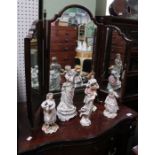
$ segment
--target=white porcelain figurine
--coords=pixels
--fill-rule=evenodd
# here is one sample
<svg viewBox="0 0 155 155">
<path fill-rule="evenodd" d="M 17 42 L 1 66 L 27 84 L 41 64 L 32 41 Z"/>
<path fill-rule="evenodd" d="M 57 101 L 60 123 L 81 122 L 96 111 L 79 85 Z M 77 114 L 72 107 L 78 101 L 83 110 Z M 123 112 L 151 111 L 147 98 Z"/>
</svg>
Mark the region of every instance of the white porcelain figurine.
<svg viewBox="0 0 155 155">
<path fill-rule="evenodd" d="M 87 45 L 86 41 L 83 41 L 82 47 L 82 51 L 87 51 Z"/>
<path fill-rule="evenodd" d="M 57 108 L 57 114 L 58 118 L 62 121 L 67 121 L 76 116 L 77 114 L 76 108 L 73 104 L 74 90 L 75 90 L 74 86 L 74 82 L 75 72 L 70 68 L 72 67 L 68 65 L 66 66 L 65 67 L 66 72 L 65 76 L 66 82 L 63 83 L 61 91 L 61 97 L 60 102 Z"/>
<path fill-rule="evenodd" d="M 56 57 L 52 57 L 52 62 L 50 66 L 50 79 L 49 83 L 50 83 L 49 87 L 50 91 L 56 91 L 61 89 L 60 85 L 61 81 L 61 66 L 62 65 L 58 64 L 57 59 Z"/>
<path fill-rule="evenodd" d="M 103 111 L 103 115 L 107 117 L 108 118 L 115 118 L 117 116 L 117 112 L 119 109 L 118 104 L 116 98 L 118 98 L 118 94 L 112 89 L 111 90 L 110 88 L 109 93 L 105 100 L 105 105 L 104 103 L 105 110 Z"/>
<path fill-rule="evenodd" d="M 96 111 L 97 107 L 95 106 L 93 102 L 94 102 L 94 100 L 97 95 L 97 89 L 99 89 L 99 86 L 96 80 L 96 79 L 93 78 L 89 80 L 86 86 L 85 91 L 85 96 L 84 101 L 85 105 L 79 110 L 80 114 L 80 117 L 82 117 L 80 121 L 80 124 L 83 126 L 90 126 L 91 124 L 91 122 L 90 117 L 93 111 Z"/>
<path fill-rule="evenodd" d="M 56 121 L 56 113 L 55 102 L 53 98 L 53 93 L 48 93 L 46 96 L 46 100 L 42 102 L 41 106 L 43 109 L 44 119 L 44 123 L 42 127 L 42 130 L 47 134 L 51 134 L 55 132 L 59 129 L 59 126 L 55 123 Z"/>
<path fill-rule="evenodd" d="M 115 64 L 110 67 L 109 68 L 111 72 L 111 74 L 108 79 L 108 84 L 107 89 L 109 90 L 111 89 L 116 90 L 120 88 L 121 88 L 121 83 L 120 79 L 122 70 L 123 68 L 122 63 L 121 56 L 118 52 L 116 55 L 115 62 Z"/>
<path fill-rule="evenodd" d="M 77 65 L 76 65 L 74 69 L 75 73 L 74 82 L 74 87 L 77 88 L 83 86 L 83 82 L 82 78 L 80 74 L 81 70 L 81 66 Z"/>
<path fill-rule="evenodd" d="M 39 70 L 38 69 L 38 65 L 33 66 L 35 67 L 31 67 L 31 82 L 32 88 L 37 89 L 39 86 L 39 81 L 38 76 Z"/>
<path fill-rule="evenodd" d="M 77 51 L 82 51 L 82 42 L 78 40 L 77 41 L 77 46 L 76 51 L 79 52 Z"/>
</svg>

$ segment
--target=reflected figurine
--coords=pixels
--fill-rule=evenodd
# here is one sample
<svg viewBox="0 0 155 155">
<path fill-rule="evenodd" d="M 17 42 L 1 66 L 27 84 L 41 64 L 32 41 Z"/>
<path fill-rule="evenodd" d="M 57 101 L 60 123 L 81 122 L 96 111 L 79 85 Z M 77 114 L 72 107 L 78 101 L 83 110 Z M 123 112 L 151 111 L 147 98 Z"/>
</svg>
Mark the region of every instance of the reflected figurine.
<svg viewBox="0 0 155 155">
<path fill-rule="evenodd" d="M 53 93 L 48 93 L 46 96 L 46 100 L 42 102 L 41 106 L 43 110 L 44 118 L 44 123 L 42 127 L 42 131 L 43 131 L 47 134 L 51 134 L 55 132 L 59 129 L 59 126 L 55 123 L 56 121 L 56 113 L 55 102 L 53 98 Z"/>
<path fill-rule="evenodd" d="M 75 88 L 83 86 L 83 82 L 82 78 L 80 74 L 81 68 L 79 65 L 76 65 L 74 69 L 75 72 L 74 83 Z"/>
<path fill-rule="evenodd" d="M 34 87 L 34 89 L 39 87 L 38 75 L 39 71 L 38 69 L 38 65 L 33 66 L 35 67 L 31 67 L 31 84 L 33 89 Z"/>
<path fill-rule="evenodd" d="M 65 76 L 66 82 L 63 83 L 61 91 L 61 97 L 60 102 L 57 108 L 57 114 L 58 118 L 62 121 L 67 121 L 76 116 L 77 114 L 76 108 L 73 104 L 74 91 L 75 89 L 74 85 L 75 71 L 74 71 L 70 68 L 72 67 L 68 65 L 64 67 L 66 72 Z"/>
<path fill-rule="evenodd" d="M 52 57 L 52 62 L 50 66 L 50 83 L 49 88 L 50 86 L 50 91 L 56 91 L 62 89 L 60 88 L 61 78 L 61 69 L 62 71 L 61 66 L 62 65 L 58 64 L 57 59 L 56 57 Z"/>
<path fill-rule="evenodd" d="M 103 111 L 103 115 L 107 117 L 108 118 L 115 118 L 117 116 L 117 112 L 119 109 L 118 104 L 116 98 L 118 98 L 118 94 L 112 89 L 111 90 L 110 88 L 109 93 L 105 100 L 105 105 L 104 103 L 105 110 Z"/>
<path fill-rule="evenodd" d="M 84 104 L 86 104 L 79 110 L 80 114 L 80 117 L 82 117 L 80 121 L 80 124 L 83 126 L 90 126 L 91 124 L 91 122 L 90 117 L 93 111 L 96 111 L 97 107 L 94 104 L 94 100 L 97 95 L 97 89 L 99 89 L 99 86 L 96 80 L 97 79 L 91 78 L 88 82 L 87 84 L 84 92 L 85 92 Z"/>
<path fill-rule="evenodd" d="M 118 52 L 116 55 L 115 61 L 115 65 L 113 65 L 110 67 L 109 67 L 111 74 L 108 78 L 108 82 L 107 89 L 109 90 L 111 89 L 116 90 L 120 88 L 121 88 L 121 82 L 120 80 L 121 74 L 123 67 L 122 63 L 121 56 Z"/>
</svg>

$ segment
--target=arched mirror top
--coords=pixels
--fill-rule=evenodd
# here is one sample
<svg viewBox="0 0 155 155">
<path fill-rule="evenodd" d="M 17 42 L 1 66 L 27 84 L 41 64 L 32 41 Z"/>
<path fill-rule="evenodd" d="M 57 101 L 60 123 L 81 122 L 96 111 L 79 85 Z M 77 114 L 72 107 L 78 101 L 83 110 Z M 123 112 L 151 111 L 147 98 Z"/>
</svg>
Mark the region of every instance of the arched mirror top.
<svg viewBox="0 0 155 155">
<path fill-rule="evenodd" d="M 95 19 L 89 9 L 81 5 L 75 4 L 71 4 L 73 5 L 69 5 L 65 7 L 57 14 L 55 14 L 54 18 L 51 19 L 50 22 L 54 22 L 55 21 L 59 18 L 63 16 L 66 16 L 70 14 L 68 13 L 72 13 L 70 15 L 73 17 L 78 17 L 83 16 L 88 19 L 92 21 L 97 25 L 99 24 Z"/>
<path fill-rule="evenodd" d="M 74 78 L 73 82 L 75 87 L 80 88 L 84 86 L 87 82 L 94 69 L 94 59 L 93 57 L 96 50 L 95 46 L 98 26 L 96 24 L 95 20 L 93 16 L 89 10 L 83 6 L 79 5 L 68 5 L 63 10 L 56 14 L 54 18 L 48 21 L 49 30 L 48 34 L 50 34 L 49 43 L 48 45 L 50 53 L 49 55 L 50 59 L 49 66 L 49 91 L 59 91 L 62 85 L 66 79 L 66 75 L 70 71 L 67 71 L 68 66 L 71 68 L 70 73 L 71 71 Z"/>
</svg>

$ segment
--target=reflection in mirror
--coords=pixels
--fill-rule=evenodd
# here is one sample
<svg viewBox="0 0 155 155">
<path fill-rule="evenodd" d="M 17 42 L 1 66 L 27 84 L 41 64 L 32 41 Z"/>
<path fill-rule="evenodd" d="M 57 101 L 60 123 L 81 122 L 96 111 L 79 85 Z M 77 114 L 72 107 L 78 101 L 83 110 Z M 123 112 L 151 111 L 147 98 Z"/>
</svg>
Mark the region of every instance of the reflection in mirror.
<svg viewBox="0 0 155 155">
<path fill-rule="evenodd" d="M 49 90 L 51 91 L 55 91 L 60 90 L 61 85 L 64 81 L 65 67 L 67 65 L 71 66 L 71 67 L 75 74 L 74 81 L 75 87 L 80 87 L 84 85 L 87 81 L 87 78 L 92 70 L 92 62 L 93 48 L 96 29 L 97 28 L 93 21 L 90 18 L 89 14 L 84 10 L 80 8 L 73 7 L 68 9 L 64 11 L 60 18 L 59 18 L 55 21 L 51 23 L 50 56 L 50 67 Z M 54 60 L 52 59 L 56 59 L 56 63 L 52 61 Z M 53 69 L 56 68 L 58 69 Z"/>
<path fill-rule="evenodd" d="M 30 43 L 31 48 L 30 46 L 31 61 L 31 87 L 34 89 L 38 90 L 39 88 L 39 76 L 38 61 L 38 52 L 37 43 L 37 39 L 35 38 L 33 38 Z"/>
<path fill-rule="evenodd" d="M 120 96 L 122 82 L 123 76 L 123 68 L 125 53 L 125 46 L 126 42 L 125 41 L 119 34 L 116 30 L 109 30 L 112 32 L 110 32 L 112 36 L 110 39 L 111 39 L 110 47 L 107 48 L 111 50 L 108 51 L 108 58 L 107 64 L 105 69 L 107 74 L 105 74 L 102 88 L 104 88 L 101 90 L 107 93 L 112 89 L 115 90 Z"/>
</svg>

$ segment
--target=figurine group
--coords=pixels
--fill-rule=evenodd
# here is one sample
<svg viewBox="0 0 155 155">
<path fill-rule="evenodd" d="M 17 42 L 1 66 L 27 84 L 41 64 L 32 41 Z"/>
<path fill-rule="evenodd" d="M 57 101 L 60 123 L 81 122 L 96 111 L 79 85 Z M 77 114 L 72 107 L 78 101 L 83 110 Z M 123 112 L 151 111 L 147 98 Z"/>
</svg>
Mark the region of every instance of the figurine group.
<svg viewBox="0 0 155 155">
<path fill-rule="evenodd" d="M 59 127 L 56 123 L 56 118 L 58 117 L 60 121 L 68 121 L 78 115 L 77 109 L 73 103 L 74 92 L 77 85 L 81 84 L 81 78 L 78 71 L 78 68 L 74 69 L 74 70 L 70 68 L 72 67 L 68 65 L 66 66 L 65 67 L 65 81 L 62 85 L 61 92 L 61 97 L 60 102 L 57 107 L 53 98 L 53 94 L 52 93 L 48 93 L 46 99 L 41 105 L 43 109 L 44 117 L 44 123 L 42 127 L 42 130 L 47 134 L 51 134 L 55 132 L 59 129 Z M 115 65 L 110 67 L 111 71 L 111 76 L 114 76 L 115 80 L 116 81 L 114 81 L 110 79 L 112 77 L 109 77 L 108 90 L 109 92 L 105 100 L 103 115 L 108 118 L 114 118 L 117 116 L 117 112 L 119 109 L 118 104 L 116 98 L 118 98 L 119 97 L 115 90 L 121 87 L 121 81 L 119 80 L 122 69 L 122 62 L 118 53 L 115 60 Z M 84 104 L 79 111 L 79 116 L 81 117 L 80 124 L 83 126 L 90 126 L 91 124 L 91 114 L 97 110 L 97 108 L 94 104 L 94 101 L 97 95 L 97 89 L 99 89 L 99 86 L 96 79 L 95 79 L 93 74 L 92 74 L 86 85 L 86 87 L 84 91 L 85 95 L 84 100 L 83 99 Z M 55 75 L 51 77 L 55 79 L 55 83 L 53 85 L 55 88 L 60 89 L 57 84 L 57 81 L 58 83 L 60 79 L 59 75 L 61 74 L 55 74 L 61 71 L 61 66 L 57 64 L 55 57 L 53 60 L 53 64 L 51 66 L 51 75 Z"/>
<path fill-rule="evenodd" d="M 52 57 L 52 62 L 50 66 L 50 73 L 49 84 L 50 82 L 49 86 L 49 90 L 52 91 L 57 91 L 61 90 L 61 75 L 66 74 L 66 76 L 70 74 L 72 74 L 73 77 L 74 75 L 74 83 L 75 88 L 78 87 L 82 86 L 83 85 L 82 78 L 80 74 L 80 68 L 81 70 L 80 66 L 75 66 L 75 68 L 73 69 L 70 68 L 72 67 L 68 65 L 68 67 L 67 65 L 65 69 L 66 70 L 62 69 L 61 65 L 57 62 L 57 58 L 56 57 Z"/>
</svg>

